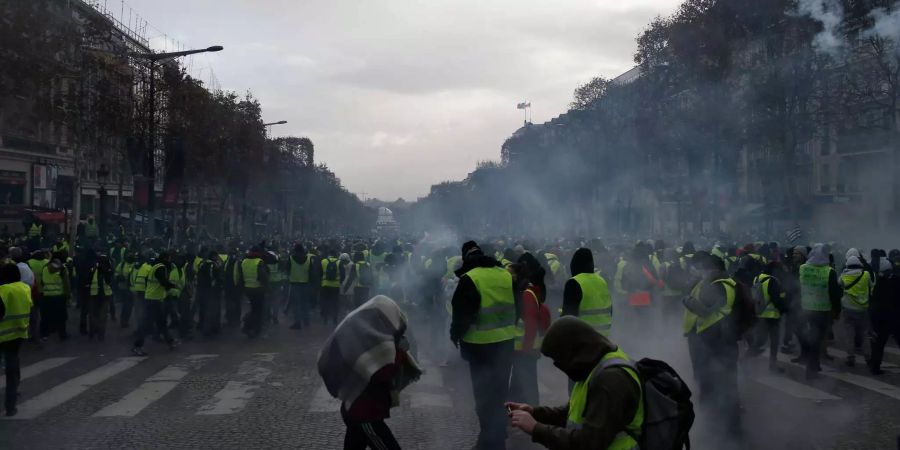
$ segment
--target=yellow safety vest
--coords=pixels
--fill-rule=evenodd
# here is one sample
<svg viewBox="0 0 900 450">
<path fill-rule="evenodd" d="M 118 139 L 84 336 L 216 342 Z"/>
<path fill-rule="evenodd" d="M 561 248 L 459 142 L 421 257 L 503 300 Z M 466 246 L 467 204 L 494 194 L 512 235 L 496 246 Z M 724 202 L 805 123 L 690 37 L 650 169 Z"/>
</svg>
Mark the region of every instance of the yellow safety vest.
<svg viewBox="0 0 900 450">
<path fill-rule="evenodd" d="M 43 227 L 44 226 L 33 223 L 30 228 L 29 231 L 29 237 L 37 237 L 41 235 L 42 233 Z"/>
<path fill-rule="evenodd" d="M 329 257 L 322 260 L 321 264 L 322 268 L 322 277 L 321 286 L 323 287 L 338 288 L 340 287 L 339 258 Z M 337 278 L 336 280 L 328 280 L 326 275 L 327 271 L 327 268 L 330 263 L 334 263 L 336 268 Z"/>
<path fill-rule="evenodd" d="M 37 260 L 39 259 L 30 259 L 25 263 L 28 265 L 35 277 L 35 284 L 39 284 L 40 276 L 42 272 L 44 267 L 50 262 L 46 259 Z"/>
<path fill-rule="evenodd" d="M 374 278 L 374 271 L 371 270 L 371 266 L 366 262 L 357 262 L 354 266 L 356 274 L 356 281 L 355 279 L 356 286 L 363 287 L 371 287 L 367 284 L 362 282 L 360 275 L 360 267 L 366 266 L 370 268 L 370 274 L 371 272 Z"/>
<path fill-rule="evenodd" d="M 142 263 L 137 269 L 132 268 L 130 283 L 130 290 L 133 292 L 145 292 L 147 283 L 147 277 L 149 276 L 152 266 L 146 263 Z"/>
<path fill-rule="evenodd" d="M 269 281 L 273 283 L 278 283 L 284 280 L 281 273 L 278 262 L 273 264 L 268 264 L 269 270 Z"/>
<path fill-rule="evenodd" d="M 64 292 L 62 272 L 62 268 L 56 272 L 51 272 L 47 264 L 43 270 L 40 277 L 40 290 L 43 296 L 48 297 L 56 297 L 63 296 Z"/>
<path fill-rule="evenodd" d="M 869 295 L 871 291 L 871 286 L 869 274 L 865 271 L 861 271 L 860 274 L 853 274 L 841 275 L 842 286 L 847 286 L 854 285 L 848 289 L 844 288 L 842 299 L 842 306 L 848 310 L 859 311 L 864 311 L 868 310 L 869 302 Z M 855 281 L 860 277 L 859 281 Z"/>
<path fill-rule="evenodd" d="M 259 278 L 259 266 L 261 263 L 261 258 L 248 258 L 241 261 L 240 266 L 243 277 L 244 288 L 260 288 L 261 284 Z"/>
<path fill-rule="evenodd" d="M 465 342 L 476 344 L 485 344 L 501 342 L 514 339 L 516 335 L 515 323 L 516 319 L 515 302 L 513 295 L 512 275 L 506 270 L 499 267 L 478 267 L 471 270 L 465 275 L 472 280 L 480 296 L 480 307 L 474 322 L 461 339 Z"/>
<path fill-rule="evenodd" d="M 167 294 L 166 289 L 159 281 L 156 275 L 159 270 L 167 271 L 167 267 L 163 264 L 159 263 L 152 266 L 146 278 L 146 288 L 144 296 L 145 300 L 160 301 L 165 299 Z M 164 278 L 168 279 L 168 273 L 164 272 Z"/>
<path fill-rule="evenodd" d="M 100 271 L 95 268 L 92 278 L 90 289 L 90 295 L 95 296 L 99 295 L 99 289 L 98 272 Z M 112 294 L 112 289 L 109 283 L 103 282 L 103 292 L 105 297 L 110 297 Z"/>
<path fill-rule="evenodd" d="M 801 290 L 801 305 L 803 310 L 810 311 L 831 311 L 832 308 L 829 295 L 828 288 L 830 273 L 833 269 L 829 265 L 821 266 L 815 266 L 808 264 L 802 264 L 799 270 L 799 278 Z"/>
<path fill-rule="evenodd" d="M 171 271 L 170 269 L 168 276 L 168 280 L 176 286 L 167 290 L 167 296 L 170 297 L 179 298 L 185 286 L 185 282 L 184 271 L 180 268 L 175 265 Z"/>
<path fill-rule="evenodd" d="M 770 297 L 769 288 L 769 284 L 773 278 L 771 275 L 765 274 L 761 274 L 754 279 L 754 286 L 759 285 L 763 297 L 766 301 L 766 308 L 757 316 L 760 318 L 773 319 L 777 319 L 781 317 L 781 313 L 775 306 Z M 785 293 L 783 291 L 780 295 L 784 297 Z"/>
<path fill-rule="evenodd" d="M 612 303 L 607 283 L 601 276 L 595 273 L 583 273 L 571 278 L 576 281 L 581 289 L 582 297 L 579 307 L 578 317 L 587 322 L 596 330 L 604 336 L 609 336 L 612 323 Z"/>
<path fill-rule="evenodd" d="M 622 367 L 637 384 L 640 390 L 640 396 L 636 413 L 630 423 L 620 432 L 616 436 L 607 449 L 612 450 L 619 450 L 638 449 L 638 444 L 634 437 L 640 437 L 644 419 L 643 391 L 640 379 L 636 371 L 627 365 L 631 361 L 627 354 L 619 350 L 605 354 L 586 379 L 575 383 L 570 396 L 566 429 L 582 429 L 584 420 L 583 414 L 588 401 L 588 389 L 593 376 L 608 367 Z"/>
<path fill-rule="evenodd" d="M 724 287 L 726 295 L 726 303 L 717 311 L 708 316 L 702 317 L 698 316 L 686 308 L 683 323 L 683 331 L 685 335 L 693 331 L 699 334 L 714 325 L 727 316 L 731 314 L 736 296 L 736 282 L 729 278 L 714 280 L 711 284 L 720 284 Z M 703 283 L 702 281 L 696 284 L 691 293 L 694 298 L 698 298 L 702 289 Z"/>
<path fill-rule="evenodd" d="M 305 260 L 301 265 L 294 260 L 293 256 L 289 257 L 289 263 L 290 267 L 289 280 L 290 283 L 308 283 L 309 279 L 312 257 L 313 256 L 307 253 Z"/>
<path fill-rule="evenodd" d="M 516 326 L 516 332 L 514 348 L 516 350 L 522 350 L 525 332 L 524 320 L 518 320 Z M 535 336 L 532 349 L 540 349 L 542 344 L 543 334 L 539 329 Z M 531 289 L 526 289 L 525 292 L 530 292 L 532 297 L 534 298 L 535 304 L 538 309 L 540 308 L 540 303 L 537 299 L 536 293 Z M 524 294 L 521 299 L 525 301 L 526 297 Z"/>
<path fill-rule="evenodd" d="M 0 299 L 4 303 L 5 315 L 0 321 L 0 342 L 5 342 L 17 339 L 26 339 L 29 337 L 28 332 L 31 309 L 33 305 L 31 294 L 31 288 L 24 283 L 20 282 L 11 283 L 0 285 Z"/>
</svg>

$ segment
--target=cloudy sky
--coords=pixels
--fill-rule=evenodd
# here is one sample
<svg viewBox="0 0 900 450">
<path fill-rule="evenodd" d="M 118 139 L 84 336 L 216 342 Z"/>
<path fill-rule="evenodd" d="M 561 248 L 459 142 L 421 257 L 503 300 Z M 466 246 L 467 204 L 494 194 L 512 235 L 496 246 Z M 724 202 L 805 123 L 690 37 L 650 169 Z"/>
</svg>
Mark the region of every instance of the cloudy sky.
<svg viewBox="0 0 900 450">
<path fill-rule="evenodd" d="M 243 92 L 249 90 L 262 101 L 265 121 L 287 120 L 289 124 L 272 127 L 273 135 L 304 135 L 314 140 L 317 160 L 327 164 L 353 193 L 390 200 L 401 196 L 410 200 L 427 193 L 432 183 L 463 178 L 480 160 L 498 160 L 501 143 L 523 123 L 523 113 L 515 108 L 517 101 L 530 100 L 535 122 L 544 122 L 564 112 L 576 86 L 598 75 L 613 77 L 631 68 L 637 33 L 655 16 L 671 14 L 679 0 L 143 0 L 127 0 L 124 9 L 127 22 L 129 6 L 152 26 L 147 32 L 155 47 L 172 49 L 171 38 L 191 48 L 223 44 L 225 51 L 196 57 L 188 62 L 194 75 L 208 81 L 213 72 L 221 88 Z M 121 0 L 106 0 L 110 10 L 122 11 Z"/>
</svg>

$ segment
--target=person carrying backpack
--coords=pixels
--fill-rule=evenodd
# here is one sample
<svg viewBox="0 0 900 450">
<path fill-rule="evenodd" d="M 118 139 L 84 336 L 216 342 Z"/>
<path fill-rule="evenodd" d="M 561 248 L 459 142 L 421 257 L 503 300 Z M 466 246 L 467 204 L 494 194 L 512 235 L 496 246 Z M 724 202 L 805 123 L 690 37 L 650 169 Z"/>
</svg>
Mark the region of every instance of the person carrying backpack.
<svg viewBox="0 0 900 450">
<path fill-rule="evenodd" d="M 752 334 L 751 346 L 748 352 L 748 356 L 756 356 L 762 353 L 767 339 L 769 343 L 769 370 L 778 373 L 784 372 L 777 365 L 777 358 L 779 347 L 781 314 L 786 311 L 786 294 L 779 279 L 772 275 L 780 263 L 774 261 L 767 264 L 761 273 L 755 274 L 752 283 L 751 291 L 758 320 Z"/>
<path fill-rule="evenodd" d="M 324 322 L 329 322 L 335 327 L 338 322 L 338 314 L 340 299 L 340 289 L 341 285 L 340 274 L 340 261 L 337 255 L 337 250 L 334 246 L 330 246 L 326 251 L 327 257 L 321 260 L 322 273 L 320 295 L 320 308 L 322 316 Z"/>
<path fill-rule="evenodd" d="M 558 407 L 536 406 L 508 401 L 506 405 L 512 425 L 532 436 L 532 441 L 552 449 L 580 449 L 584 448 L 666 450 L 679 449 L 689 445 L 688 434 L 694 418 L 689 389 L 671 368 L 663 362 L 645 359 L 635 364 L 624 351 L 597 331 L 587 322 L 572 316 L 564 316 L 553 323 L 548 330 L 541 347 L 541 353 L 553 360 L 553 364 L 562 371 L 575 383 L 568 404 Z"/>
</svg>

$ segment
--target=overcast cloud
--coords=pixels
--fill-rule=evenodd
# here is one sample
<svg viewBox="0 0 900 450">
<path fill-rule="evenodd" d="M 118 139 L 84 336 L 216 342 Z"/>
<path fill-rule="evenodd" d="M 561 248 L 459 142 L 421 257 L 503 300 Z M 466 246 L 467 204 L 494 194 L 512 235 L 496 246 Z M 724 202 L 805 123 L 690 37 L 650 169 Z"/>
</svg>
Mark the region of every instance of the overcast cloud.
<svg viewBox="0 0 900 450">
<path fill-rule="evenodd" d="M 534 122 L 544 122 L 566 111 L 575 87 L 595 76 L 613 77 L 631 68 L 637 33 L 655 16 L 670 14 L 680 0 L 581 0 L 559 1 L 533 0 L 299 0 L 130 0 L 126 3 L 155 27 L 191 48 L 219 44 L 225 51 L 191 59 L 192 73 L 208 81 L 211 66 L 222 89 L 251 92 L 261 100 L 266 121 L 288 120 L 289 124 L 272 127 L 272 135 L 304 135 L 315 141 L 317 161 L 326 163 L 352 192 L 389 200 L 402 196 L 410 201 L 427 193 L 432 183 L 463 178 L 481 160 L 498 160 L 501 143 L 523 122 L 523 114 L 514 105 L 523 100 L 532 101 Z M 162 48 L 165 38 L 150 30 L 154 45 Z M 107 0 L 111 10 L 121 0 Z"/>
</svg>

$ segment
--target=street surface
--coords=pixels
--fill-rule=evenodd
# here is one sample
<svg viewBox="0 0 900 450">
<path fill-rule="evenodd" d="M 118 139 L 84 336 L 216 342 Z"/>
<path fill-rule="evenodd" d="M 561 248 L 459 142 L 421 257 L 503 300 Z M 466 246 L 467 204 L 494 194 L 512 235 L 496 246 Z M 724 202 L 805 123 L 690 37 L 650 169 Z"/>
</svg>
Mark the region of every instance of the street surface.
<svg viewBox="0 0 900 450">
<path fill-rule="evenodd" d="M 105 343 L 89 342 L 79 335 L 62 344 L 52 337 L 46 344 L 27 344 L 22 355 L 22 381 L 18 417 L 0 419 L 0 449 L 173 448 L 196 449 L 245 449 L 270 448 L 334 449 L 342 446 L 344 427 L 338 412 L 339 405 L 325 390 L 316 371 L 317 350 L 329 331 L 320 323 L 301 331 L 288 330 L 284 320 L 281 325 L 270 325 L 262 338 L 249 342 L 234 329 L 215 340 L 196 339 L 171 352 L 161 343 L 148 342 L 146 359 L 129 355 L 130 331 L 111 327 Z M 890 346 L 883 376 L 873 378 L 863 366 L 845 368 L 841 357 L 829 362 L 820 380 L 804 382 L 801 369 L 784 355 L 781 362 L 787 374 L 774 376 L 766 370 L 765 357 L 742 361 L 741 383 L 746 449 L 895 449 L 900 426 L 900 351 Z M 440 367 L 441 356 L 433 357 L 427 335 L 430 329 L 413 329 L 426 376 L 402 393 L 402 404 L 388 422 L 404 449 L 469 449 L 475 442 L 477 427 L 466 365 L 455 355 L 447 367 Z M 545 359 L 540 360 L 541 400 L 553 404 L 566 401 L 566 379 Z M 718 449 L 725 444 L 707 439 L 702 412 L 692 434 L 695 449 Z M 522 433 L 511 432 L 509 449 L 536 449 Z M 690 368 L 685 357 L 672 365 L 689 380 Z M 681 340 L 670 339 L 674 352 L 684 351 Z M 844 355 L 834 347 L 830 355 Z"/>
</svg>

